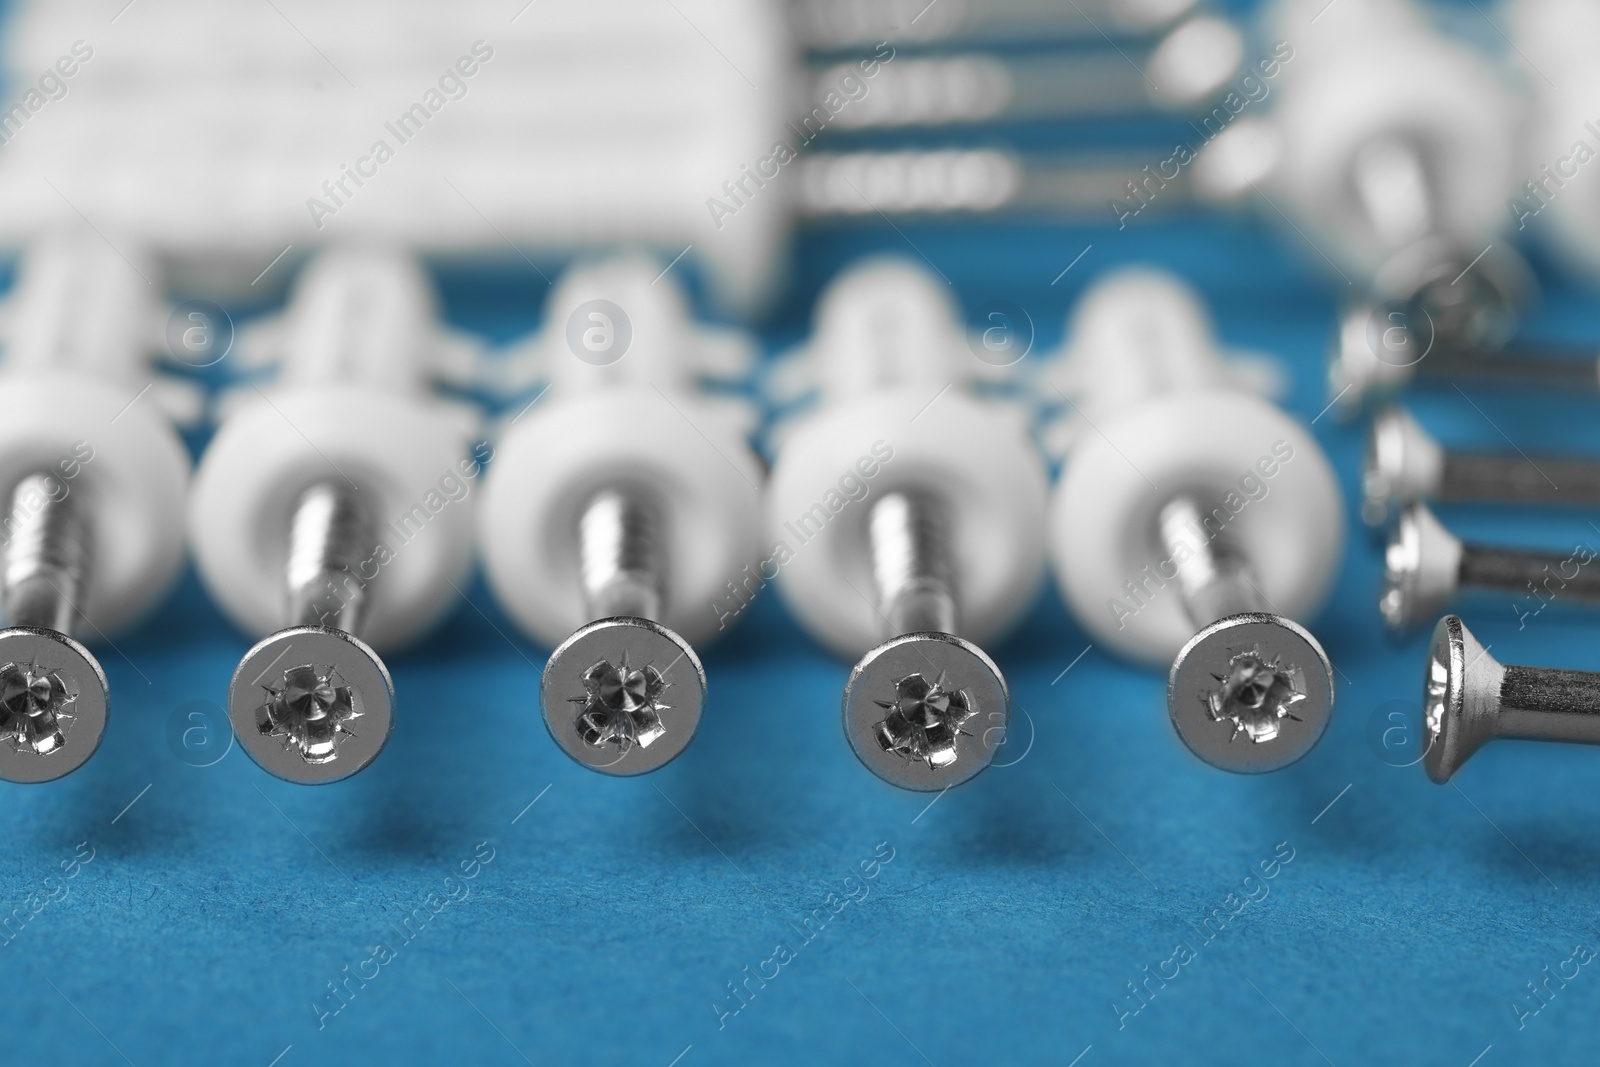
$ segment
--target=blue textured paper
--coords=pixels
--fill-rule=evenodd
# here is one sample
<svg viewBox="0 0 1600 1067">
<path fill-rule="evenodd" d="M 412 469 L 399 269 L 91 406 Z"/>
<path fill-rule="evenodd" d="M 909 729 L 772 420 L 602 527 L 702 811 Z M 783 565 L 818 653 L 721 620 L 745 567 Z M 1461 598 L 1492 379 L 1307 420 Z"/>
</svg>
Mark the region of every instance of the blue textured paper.
<svg viewBox="0 0 1600 1067">
<path fill-rule="evenodd" d="M 1476 756 L 1450 787 L 1433 786 L 1409 760 L 1426 634 L 1393 644 L 1377 624 L 1380 546 L 1354 525 L 1335 598 L 1313 626 L 1336 663 L 1339 708 L 1322 746 L 1279 775 L 1237 778 L 1198 764 L 1175 739 L 1164 712 L 1164 678 L 1102 655 L 1047 590 L 1020 632 L 993 650 L 1017 698 L 1013 762 L 937 799 L 894 791 L 858 766 L 839 730 L 839 695 L 848 667 L 825 654 L 765 595 L 729 639 L 705 652 L 711 692 L 699 738 L 679 761 L 645 780 L 610 780 L 569 763 L 546 736 L 535 701 L 542 652 L 524 642 L 478 582 L 442 632 L 391 662 L 400 702 L 392 744 L 365 774 L 314 790 L 273 781 L 228 744 L 219 704 L 247 640 L 224 623 L 191 576 L 143 631 L 100 650 L 114 693 L 105 746 L 79 774 L 45 787 L 0 786 L 8 858 L 0 866 L 0 973 L 6 977 L 4 1064 L 672 1063 L 1083 1064 L 1593 1063 L 1600 969 L 1578 961 L 1600 945 L 1596 916 L 1600 751 L 1502 742 Z M 1031 313 L 1041 349 L 1057 343 L 1065 310 L 1087 282 L 1120 262 L 1165 263 L 1202 287 L 1229 342 L 1278 353 L 1293 371 L 1291 409 L 1309 421 L 1323 409 L 1322 358 L 1343 284 L 1311 253 L 1251 224 L 1141 221 L 1124 231 L 1007 224 L 814 229 L 798 243 L 793 290 L 762 332 L 770 349 L 800 338 L 817 291 L 839 267 L 870 251 L 895 251 L 937 266 L 969 309 L 1003 298 Z M 1416 411 L 1448 440 L 1492 448 L 1600 450 L 1600 407 L 1579 397 L 1463 396 L 1450 389 L 1418 397 Z M 1528 618 L 1505 596 L 1476 600 L 1465 617 L 1494 655 L 1510 662 L 1600 668 L 1600 620 L 1559 604 Z M 449 317 L 502 340 L 533 326 L 545 284 L 529 271 L 443 278 Z M 1443 514 L 1463 534 L 1563 549 L 1600 543 L 1595 514 L 1455 508 Z M 1558 283 L 1530 329 L 1547 338 L 1600 337 L 1592 296 Z M 1361 433 L 1324 415 L 1314 424 L 1349 493 L 1357 488 Z"/>
</svg>

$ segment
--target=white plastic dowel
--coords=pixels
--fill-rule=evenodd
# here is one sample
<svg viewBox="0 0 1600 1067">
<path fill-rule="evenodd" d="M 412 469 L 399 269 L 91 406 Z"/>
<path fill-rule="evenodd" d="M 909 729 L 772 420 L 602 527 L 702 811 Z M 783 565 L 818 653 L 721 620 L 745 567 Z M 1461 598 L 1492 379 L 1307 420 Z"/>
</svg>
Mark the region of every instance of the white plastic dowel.
<svg viewBox="0 0 1600 1067">
<path fill-rule="evenodd" d="M 498 602 L 533 641 L 553 647 L 590 619 L 578 577 L 577 518 L 588 501 L 603 489 L 627 488 L 645 495 L 662 513 L 666 554 L 662 624 L 693 645 L 714 637 L 731 623 L 728 586 L 760 560 L 762 468 L 744 440 L 749 416 L 732 416 L 730 405 L 711 403 L 695 390 L 699 374 L 731 373 L 749 354 L 748 343 L 693 323 L 686 299 L 672 276 L 646 257 L 628 256 L 570 270 L 547 301 L 545 324 L 526 350 L 540 367 L 549 392 L 514 418 L 502 433 L 480 503 L 479 538 L 486 575 Z"/>
<path fill-rule="evenodd" d="M 1535 106 L 1527 130 L 1517 183 L 1505 207 L 1514 232 L 1536 229 L 1547 237 L 1567 262 L 1593 277 L 1600 277 L 1600 77 L 1592 58 L 1600 44 L 1600 9 L 1582 0 L 1520 0 L 1508 6 L 1510 29 L 1527 84 L 1535 95 Z"/>
<path fill-rule="evenodd" d="M 904 260 L 876 260 L 849 270 L 831 282 L 818 304 L 812 338 L 799 358 L 812 361 L 823 404 L 784 435 L 768 491 L 767 530 L 775 550 L 762 575 L 776 578 L 780 595 L 812 636 L 842 657 L 854 660 L 889 636 L 878 608 L 865 526 L 872 501 L 893 490 L 920 489 L 939 495 L 947 502 L 959 635 L 982 646 L 1009 631 L 1031 607 L 1044 574 L 1045 473 L 1015 411 L 973 397 L 965 387 L 983 375 L 944 287 L 921 268 Z"/>
<path fill-rule="evenodd" d="M 1331 258 L 1339 272 L 1371 277 L 1403 245 L 1426 234 L 1404 232 L 1363 200 L 1363 183 L 1384 181 L 1388 198 L 1403 197 L 1406 178 L 1371 154 L 1389 143 L 1403 145 L 1421 165 L 1416 179 L 1427 186 L 1426 233 L 1477 249 L 1489 243 L 1510 221 L 1505 202 L 1519 174 L 1516 147 L 1519 106 L 1500 70 L 1469 46 L 1446 37 L 1408 0 L 1339 0 L 1281 0 L 1266 22 L 1277 73 L 1263 114 L 1251 109 L 1206 125 L 1208 142 L 1195 166 L 1200 190 L 1226 199 L 1258 189 L 1289 215 L 1321 254 Z"/>
<path fill-rule="evenodd" d="M 51 471 L 64 492 L 85 492 L 91 503 L 93 560 L 81 609 L 88 624 L 80 636 L 91 644 L 123 630 L 154 607 L 178 578 L 184 558 L 183 514 L 190 469 L 188 456 L 170 421 L 147 393 L 153 387 L 149 363 L 157 345 L 163 320 L 158 272 L 126 244 L 121 253 L 98 234 L 75 230 L 46 236 L 30 245 L 4 310 L 0 392 L 8 414 L 0 423 L 0 486 L 11 487 L 30 472 Z M 0 540 L 9 540 L 15 515 L 0 516 Z"/>
<path fill-rule="evenodd" d="M 1194 492 L 1213 509 L 1192 536 L 1197 545 L 1223 535 L 1248 558 L 1264 598 L 1277 613 L 1301 620 L 1320 608 L 1340 563 L 1345 527 L 1341 496 L 1330 464 L 1307 429 L 1267 401 L 1232 386 L 1198 297 L 1177 279 L 1141 270 L 1101 281 L 1083 297 L 1068 346 L 1091 395 L 1102 378 L 1110 391 L 1105 400 L 1091 401 L 1094 430 L 1078 434 L 1050 506 L 1050 553 L 1061 593 L 1095 642 L 1137 661 L 1165 668 L 1198 627 L 1188 615 L 1176 582 L 1176 566 L 1156 535 L 1159 509 L 1178 492 Z"/>
<path fill-rule="evenodd" d="M 220 607 L 243 631 L 258 637 L 287 625 L 285 564 L 293 506 L 301 494 L 314 483 L 336 478 L 372 501 L 379 521 L 379 542 L 356 569 L 371 598 L 361 638 L 381 653 L 419 638 L 451 606 L 468 575 L 472 555 L 473 501 L 489 448 L 472 444 L 478 422 L 466 409 L 438 400 L 425 390 L 430 360 L 450 343 L 427 313 L 433 299 L 414 261 L 402 252 L 333 248 L 306 267 L 284 318 L 264 326 L 255 343 L 275 342 L 282 379 L 243 396 L 219 429 L 199 464 L 189 510 L 189 531 L 201 578 Z"/>
</svg>

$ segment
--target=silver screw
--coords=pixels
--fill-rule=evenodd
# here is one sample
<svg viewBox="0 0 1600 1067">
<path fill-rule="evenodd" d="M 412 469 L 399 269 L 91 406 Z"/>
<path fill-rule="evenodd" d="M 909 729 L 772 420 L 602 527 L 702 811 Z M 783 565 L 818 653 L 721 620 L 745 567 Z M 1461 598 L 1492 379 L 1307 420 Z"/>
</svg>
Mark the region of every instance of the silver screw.
<svg viewBox="0 0 1600 1067">
<path fill-rule="evenodd" d="M 1334 693 L 1331 663 L 1319 642 L 1299 624 L 1270 610 L 1252 575 L 1249 562 L 1224 533 L 1209 537 L 1204 524 L 1206 514 L 1195 494 L 1174 495 L 1163 507 L 1157 519 L 1159 543 L 1177 566 L 1177 587 L 1193 624 L 1202 628 L 1180 649 L 1169 674 L 1168 711 L 1178 735 L 1195 754 L 1213 766 L 1242 774 L 1281 770 L 1304 756 L 1322 737 L 1331 714 Z"/>
<path fill-rule="evenodd" d="M 604 773 L 627 776 L 650 772 L 671 761 L 686 748 L 698 725 L 706 693 L 705 671 L 695 651 L 681 636 L 657 622 L 667 595 L 663 576 L 669 571 L 662 513 L 647 490 L 615 486 L 595 494 L 580 511 L 577 534 L 580 580 L 591 622 L 578 629 L 553 651 L 542 674 L 540 696 L 545 723 L 556 743 L 579 764 Z"/>
<path fill-rule="evenodd" d="M 56 779 L 78 768 L 94 754 L 102 738 L 109 710 L 108 680 L 96 658 L 70 635 L 78 615 L 77 603 L 85 591 L 93 552 L 91 516 L 81 488 L 74 490 L 46 470 L 24 475 L 10 494 L 10 511 L 3 525 L 11 532 L 4 550 L 3 594 L 9 625 L 0 631 L 0 743 L 0 778 L 15 782 L 41 782 Z"/>
<path fill-rule="evenodd" d="M 935 791 L 963 783 L 987 767 L 1004 738 L 1010 712 L 1009 692 L 999 668 L 981 648 L 955 635 L 957 616 L 947 519 L 942 498 L 924 491 L 900 490 L 884 494 L 872 504 L 867 517 L 869 558 L 889 639 L 868 652 L 852 669 L 843 697 L 844 731 L 857 757 L 880 778 L 905 789 Z"/>
<path fill-rule="evenodd" d="M 368 604 L 366 585 L 358 578 L 358 566 L 376 549 L 376 522 L 370 506 L 347 481 L 327 480 L 310 485 L 298 498 L 291 517 L 286 573 L 286 616 L 291 625 L 259 641 L 242 659 L 230 682 L 228 711 L 233 728 L 247 754 L 264 769 L 278 777 L 301 784 L 319 784 L 346 778 L 370 764 L 386 743 L 393 725 L 394 687 L 382 658 L 355 636 Z"/>
<path fill-rule="evenodd" d="M 1446 615 L 1437 624 L 1430 644 L 1423 693 L 1424 768 L 1433 781 L 1443 784 L 1485 743 L 1496 738 L 1506 738 L 1600 744 L 1600 672 L 1504 665 L 1492 658 L 1456 615 Z"/>
<path fill-rule="evenodd" d="M 1370 404 L 1387 400 L 1414 382 L 1555 390 L 1568 393 L 1600 394 L 1600 360 L 1594 349 L 1518 343 L 1496 348 L 1460 348 L 1444 343 L 1427 328 L 1417 337 L 1403 311 L 1360 304 L 1345 311 L 1329 368 L 1329 396 L 1342 417 L 1352 417 Z"/>
<path fill-rule="evenodd" d="M 1401 514 L 1385 551 L 1385 586 L 1379 609 L 1392 632 L 1400 633 L 1438 616 L 1463 588 L 1495 589 L 1519 592 L 1533 588 L 1568 561 L 1564 554 L 1464 542 L 1448 531 L 1426 505 L 1412 503 Z M 1581 601 L 1600 602 L 1600 573 L 1580 569 L 1573 577 L 1562 576 L 1562 594 Z"/>
<path fill-rule="evenodd" d="M 1374 416 L 1364 465 L 1362 517 L 1369 525 L 1381 525 L 1395 507 L 1426 500 L 1591 506 L 1600 504 L 1600 459 L 1445 450 L 1404 408 L 1391 407 Z"/>
</svg>

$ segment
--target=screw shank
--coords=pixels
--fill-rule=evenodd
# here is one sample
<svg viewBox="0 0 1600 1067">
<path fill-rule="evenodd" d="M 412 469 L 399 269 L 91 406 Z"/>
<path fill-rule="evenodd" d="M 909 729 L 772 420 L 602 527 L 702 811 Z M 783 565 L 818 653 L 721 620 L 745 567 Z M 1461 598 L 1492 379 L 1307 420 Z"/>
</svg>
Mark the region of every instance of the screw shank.
<svg viewBox="0 0 1600 1067">
<path fill-rule="evenodd" d="M 1185 493 L 1174 497 L 1164 505 L 1158 518 L 1158 532 L 1164 553 L 1176 564 L 1178 588 L 1191 622 L 1200 629 L 1228 616 L 1245 613 L 1269 612 L 1270 608 L 1257 588 L 1248 562 L 1234 544 L 1222 534 L 1207 536 L 1201 504 L 1195 496 Z"/>
<path fill-rule="evenodd" d="M 1 536 L 10 535 L 4 543 L 3 595 L 10 625 L 47 628 L 70 636 L 80 599 L 86 588 L 91 552 L 91 520 L 82 488 L 75 490 L 49 472 L 41 471 L 23 477 L 11 494 Z"/>
<path fill-rule="evenodd" d="M 592 619 L 626 616 L 659 621 L 665 595 L 661 576 L 665 569 L 662 515 L 639 493 L 610 488 L 595 495 L 580 513 L 578 531 L 581 580 L 588 612 Z"/>
<path fill-rule="evenodd" d="M 1446 452 L 1437 499 L 1449 501 L 1490 501 L 1579 505 L 1600 505 L 1600 461 L 1544 456 L 1531 458 L 1487 453 L 1460 453 Z"/>
<path fill-rule="evenodd" d="M 1600 392 L 1600 360 L 1589 349 L 1576 353 L 1545 347 L 1519 347 L 1514 349 L 1485 352 L 1438 351 L 1414 365 L 1418 377 L 1445 382 L 1469 383 L 1578 391 L 1593 393 Z"/>
<path fill-rule="evenodd" d="M 287 624 L 329 627 L 356 634 L 368 605 L 367 583 L 358 575 L 358 566 L 372 555 L 376 546 L 376 520 L 371 508 L 347 481 L 333 480 L 313 484 L 300 496 L 292 516 L 287 567 Z"/>
<path fill-rule="evenodd" d="M 1600 744 L 1600 673 L 1574 670 L 1524 667 L 1508 665 L 1505 669 L 1500 691 L 1501 708 L 1495 719 L 1494 735 L 1501 737 Z"/>
<path fill-rule="evenodd" d="M 1459 585 L 1522 592 L 1533 586 L 1536 592 L 1541 589 L 1552 598 L 1557 596 L 1590 601 L 1600 601 L 1600 568 L 1587 568 L 1578 564 L 1576 558 L 1552 553 L 1502 548 L 1467 543 L 1462 545 L 1458 575 Z M 1564 573 L 1569 566 L 1576 567 L 1571 575 Z"/>
<path fill-rule="evenodd" d="M 931 494 L 906 489 L 885 493 L 870 507 L 868 522 L 870 562 L 890 637 L 905 633 L 935 632 L 954 634 L 957 622 L 947 517 L 939 500 Z"/>
</svg>

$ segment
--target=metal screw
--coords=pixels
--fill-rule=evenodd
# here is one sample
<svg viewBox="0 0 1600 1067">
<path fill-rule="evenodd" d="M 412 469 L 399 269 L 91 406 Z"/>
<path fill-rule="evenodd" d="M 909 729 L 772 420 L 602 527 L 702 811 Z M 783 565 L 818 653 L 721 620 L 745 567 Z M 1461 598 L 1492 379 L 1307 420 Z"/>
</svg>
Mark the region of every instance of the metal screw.
<svg viewBox="0 0 1600 1067">
<path fill-rule="evenodd" d="M 558 745 L 574 760 L 594 770 L 615 775 L 635 775 L 658 769 L 680 754 L 695 734 L 705 698 L 706 682 L 703 666 L 693 648 L 679 635 L 656 622 L 667 594 L 662 578 L 668 569 L 661 513 L 647 491 L 616 486 L 593 495 L 580 512 L 577 533 L 580 578 L 591 622 L 577 630 L 552 652 L 543 672 L 540 692 L 544 721 Z"/>
<path fill-rule="evenodd" d="M 1402 310 L 1361 304 L 1344 312 L 1329 371 L 1329 396 L 1343 417 L 1352 417 L 1371 402 L 1388 398 L 1414 382 L 1542 389 L 1574 393 L 1600 394 L 1600 358 L 1593 348 L 1569 348 L 1553 345 L 1515 344 L 1497 348 L 1463 348 L 1443 343 L 1430 325 L 1418 332 Z"/>
<path fill-rule="evenodd" d="M 1504 665 L 1494 660 L 1455 615 L 1446 615 L 1437 623 L 1430 646 L 1423 692 L 1422 727 L 1426 745 L 1422 765 L 1434 782 L 1444 784 L 1484 743 L 1496 738 L 1506 738 L 1600 744 L 1600 672 Z"/>
<path fill-rule="evenodd" d="M 989 765 L 1004 737 L 1010 711 L 1009 693 L 1001 671 L 981 648 L 953 634 L 958 620 L 943 499 L 928 492 L 902 490 L 886 493 L 873 503 L 867 517 L 869 558 L 889 639 L 867 653 L 853 668 L 842 697 L 845 734 L 859 759 L 880 778 L 904 789 L 936 791 L 965 782 Z"/>
<path fill-rule="evenodd" d="M 1248 560 L 1222 532 L 1212 537 L 1205 528 L 1205 514 L 1196 495 L 1180 493 L 1165 504 L 1158 517 L 1158 539 L 1177 568 L 1177 585 L 1190 619 L 1201 628 L 1180 650 L 1169 673 L 1168 712 L 1181 739 L 1199 757 L 1215 767 L 1241 773 L 1273 772 L 1294 763 L 1314 747 L 1325 731 L 1333 704 L 1332 666 L 1320 643 L 1304 627 L 1270 610 L 1253 577 Z"/>
<path fill-rule="evenodd" d="M 4 551 L 4 573 L 0 585 L 10 626 L 0 630 L 0 743 L 0 778 L 15 782 L 41 782 L 56 779 L 78 768 L 94 754 L 102 738 L 109 710 L 108 680 L 96 658 L 70 635 L 78 613 L 77 601 L 84 593 L 93 552 L 91 516 L 81 488 L 75 491 L 46 470 L 24 475 L 10 494 L 10 511 L 3 524 L 11 533 Z"/>
<path fill-rule="evenodd" d="M 1383 524 L 1393 507 L 1424 500 L 1591 506 L 1600 504 L 1600 459 L 1456 451 L 1445 449 L 1404 410 L 1396 407 L 1385 410 L 1374 417 L 1364 468 L 1362 518 L 1373 526 Z"/>
<path fill-rule="evenodd" d="M 1570 561 L 1564 554 L 1464 542 L 1448 531 L 1426 505 L 1412 503 L 1401 514 L 1385 551 L 1385 586 L 1379 608 L 1389 628 L 1397 634 L 1438 616 L 1463 588 L 1495 589 L 1520 592 L 1533 589 Z M 1563 595 L 1582 601 L 1600 602 L 1600 572 L 1579 570 L 1571 577 L 1557 573 Z"/>
<path fill-rule="evenodd" d="M 369 604 L 366 586 L 358 577 L 358 567 L 376 548 L 376 521 L 368 504 L 347 481 L 329 480 L 313 484 L 300 495 L 292 513 L 286 569 L 286 615 L 292 625 L 261 640 L 244 656 L 231 679 L 228 706 L 230 721 L 243 749 L 260 767 L 281 778 L 306 785 L 340 780 L 366 767 L 384 747 L 393 724 L 394 686 L 382 658 L 354 635 Z"/>
</svg>

